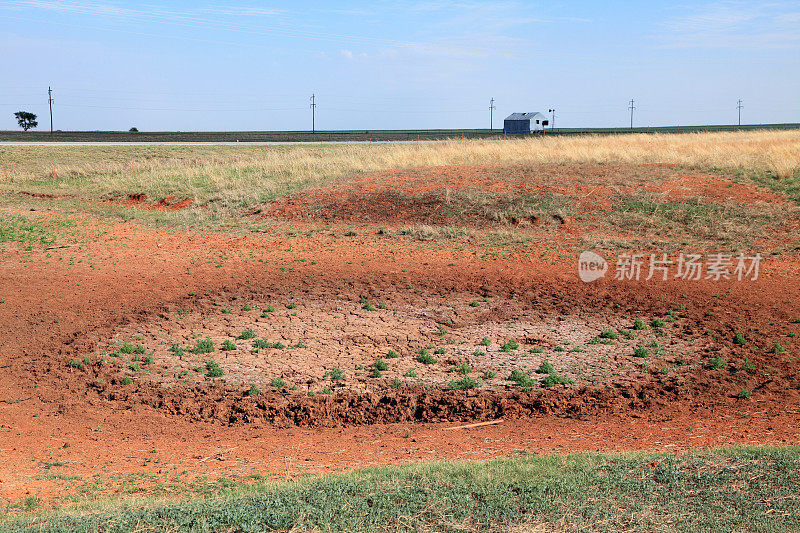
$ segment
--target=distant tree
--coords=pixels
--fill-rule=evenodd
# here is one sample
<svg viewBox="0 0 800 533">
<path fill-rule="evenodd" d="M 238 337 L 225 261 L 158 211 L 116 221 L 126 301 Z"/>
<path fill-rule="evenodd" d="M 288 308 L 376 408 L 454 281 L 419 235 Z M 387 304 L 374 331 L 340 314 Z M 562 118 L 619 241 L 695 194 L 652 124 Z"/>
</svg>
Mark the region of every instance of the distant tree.
<svg viewBox="0 0 800 533">
<path fill-rule="evenodd" d="M 139 132 L 138 128 L 134 127 L 131 127 L 129 130 L 130 133 L 137 133 Z"/>
<path fill-rule="evenodd" d="M 37 120 L 37 115 L 29 112 L 23 111 L 19 111 L 14 114 L 19 126 L 25 131 L 27 131 L 31 128 L 35 128 L 38 124 Z"/>
</svg>

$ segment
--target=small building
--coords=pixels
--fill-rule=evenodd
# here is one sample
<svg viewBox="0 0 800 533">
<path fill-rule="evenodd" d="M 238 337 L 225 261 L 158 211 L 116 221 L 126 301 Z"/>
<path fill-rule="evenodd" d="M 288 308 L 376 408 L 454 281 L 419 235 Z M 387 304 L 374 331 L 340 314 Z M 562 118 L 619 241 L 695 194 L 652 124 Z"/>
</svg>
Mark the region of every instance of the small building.
<svg viewBox="0 0 800 533">
<path fill-rule="evenodd" d="M 528 134 L 542 132 L 549 123 L 545 115 L 539 112 L 530 112 L 526 113 L 513 113 L 504 120 L 504 133 L 509 134 Z"/>
</svg>

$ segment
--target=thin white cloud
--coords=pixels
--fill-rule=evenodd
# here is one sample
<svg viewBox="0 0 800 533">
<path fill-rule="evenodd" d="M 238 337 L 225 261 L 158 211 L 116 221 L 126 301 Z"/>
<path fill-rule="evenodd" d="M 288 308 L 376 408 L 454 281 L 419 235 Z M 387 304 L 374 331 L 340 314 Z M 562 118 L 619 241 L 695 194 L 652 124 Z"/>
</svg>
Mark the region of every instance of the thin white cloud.
<svg viewBox="0 0 800 533">
<path fill-rule="evenodd" d="M 663 25 L 662 44 L 667 47 L 698 47 L 719 48 L 746 47 L 752 49 L 797 46 L 800 42 L 800 6 L 796 3 L 778 2 L 762 3 L 724 0 L 689 8 L 687 13 L 666 21 Z"/>
</svg>

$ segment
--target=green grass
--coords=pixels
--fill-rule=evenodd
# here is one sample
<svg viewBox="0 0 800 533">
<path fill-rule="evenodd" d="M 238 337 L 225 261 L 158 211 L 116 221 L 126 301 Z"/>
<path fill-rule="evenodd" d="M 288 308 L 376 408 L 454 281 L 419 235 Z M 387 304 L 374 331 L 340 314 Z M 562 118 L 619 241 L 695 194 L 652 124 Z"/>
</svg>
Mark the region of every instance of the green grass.
<svg viewBox="0 0 800 533">
<path fill-rule="evenodd" d="M 555 369 L 553 365 L 548 361 L 543 361 L 540 366 L 537 370 L 536 372 L 539 374 L 550 374 L 555 373 Z"/>
<path fill-rule="evenodd" d="M 223 351 L 233 351 L 237 349 L 237 345 L 228 339 L 226 339 L 223 343 L 220 349 Z"/>
<path fill-rule="evenodd" d="M 575 383 L 571 378 L 552 373 L 541 378 L 540 382 L 541 386 L 545 387 L 549 387 L 557 385 L 567 385 Z"/>
<path fill-rule="evenodd" d="M 448 385 L 448 390 L 461 390 L 472 389 L 477 388 L 483 385 L 483 381 L 480 379 L 474 379 L 466 375 L 463 378 L 456 380 L 451 381 Z"/>
<path fill-rule="evenodd" d="M 626 531 L 797 531 L 800 526 L 796 488 L 800 485 L 800 449 L 795 447 L 775 448 L 737 447 L 679 454 L 662 453 L 526 455 L 480 462 L 420 463 L 301 478 L 296 481 L 272 482 L 220 486 L 219 493 L 202 498 L 180 499 L 129 498 L 105 499 L 73 509 L 44 511 L 31 504 L 23 516 L 8 515 L 0 527 L 9 532 L 26 531 L 54 532 L 79 531 L 231 531 L 246 532 L 272 530 L 380 531 L 503 531 L 522 526 L 531 530 Z"/>
<path fill-rule="evenodd" d="M 617 332 L 612 329 L 606 329 L 601 332 L 599 336 L 600 338 L 605 339 L 614 340 L 618 338 Z"/>
<path fill-rule="evenodd" d="M 425 349 L 421 349 L 417 357 L 417 361 L 424 364 L 428 364 L 428 365 L 437 363 L 437 359 L 430 354 L 429 350 Z"/>
<path fill-rule="evenodd" d="M 272 342 L 267 339 L 258 339 L 253 342 L 253 347 L 257 349 L 283 349 L 287 346 L 280 342 Z"/>
<path fill-rule="evenodd" d="M 217 362 L 211 360 L 206 363 L 206 367 L 207 371 L 206 376 L 211 378 L 220 377 L 225 373 L 221 368 Z"/>
<path fill-rule="evenodd" d="M 334 381 L 341 381 L 346 379 L 345 373 L 339 367 L 335 367 L 328 372 L 324 375 Z"/>
<path fill-rule="evenodd" d="M 247 340 L 252 339 L 256 337 L 256 333 L 251 329 L 246 329 L 236 338 L 239 340 Z"/>
<path fill-rule="evenodd" d="M 723 358 L 719 357 L 713 357 L 708 360 L 708 368 L 712 369 L 712 370 L 724 368 L 727 364 Z"/>
<path fill-rule="evenodd" d="M 506 352 L 510 352 L 519 348 L 519 344 L 515 341 L 513 340 L 509 340 L 503 344 L 500 349 L 501 351 Z"/>
<path fill-rule="evenodd" d="M 205 339 L 198 339 L 195 347 L 191 351 L 196 354 L 203 354 L 210 353 L 214 351 L 214 345 L 210 338 L 206 337 Z"/>
</svg>

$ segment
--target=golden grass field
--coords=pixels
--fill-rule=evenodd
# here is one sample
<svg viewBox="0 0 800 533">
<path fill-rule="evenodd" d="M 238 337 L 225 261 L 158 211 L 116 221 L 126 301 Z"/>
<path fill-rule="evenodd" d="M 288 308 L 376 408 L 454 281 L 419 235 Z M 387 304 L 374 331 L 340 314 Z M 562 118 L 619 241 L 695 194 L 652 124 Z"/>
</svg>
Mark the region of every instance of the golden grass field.
<svg viewBox="0 0 800 533">
<path fill-rule="evenodd" d="M 348 175 L 386 170 L 453 165 L 523 165 L 549 163 L 649 164 L 658 163 L 700 168 L 717 168 L 764 171 L 785 179 L 790 178 L 800 169 L 800 131 L 759 131 L 734 133 L 638 134 L 612 136 L 552 137 L 499 141 L 452 141 L 394 144 L 346 144 L 267 146 L 110 146 L 0 146 L 0 190 L 15 190 L 23 185 L 29 189 L 75 194 L 144 193 L 153 196 L 179 195 L 203 202 L 212 199 L 221 204 L 271 200 L 282 193 Z"/>
</svg>

